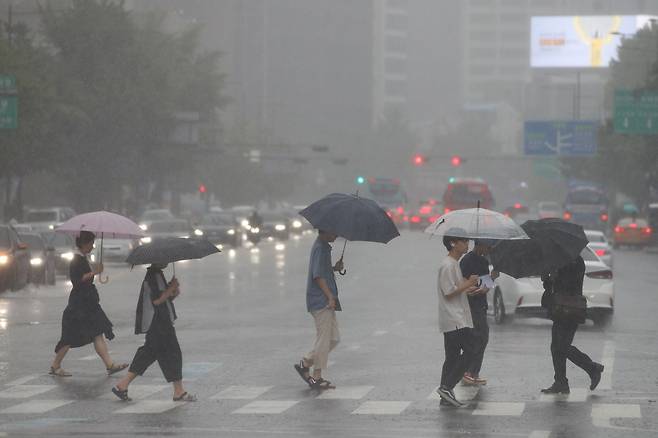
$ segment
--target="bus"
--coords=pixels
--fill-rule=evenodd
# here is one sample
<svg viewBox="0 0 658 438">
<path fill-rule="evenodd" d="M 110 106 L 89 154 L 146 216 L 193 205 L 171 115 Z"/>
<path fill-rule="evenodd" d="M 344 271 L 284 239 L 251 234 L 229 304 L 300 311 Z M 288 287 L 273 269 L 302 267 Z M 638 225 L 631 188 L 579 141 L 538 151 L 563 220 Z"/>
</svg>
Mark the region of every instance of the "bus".
<svg viewBox="0 0 658 438">
<path fill-rule="evenodd" d="M 397 224 L 404 222 L 406 215 L 407 195 L 403 188 L 399 179 L 395 178 L 389 178 L 373 177 L 367 179 L 366 186 L 367 192 L 365 196 L 374 200 L 382 207 L 393 220 Z"/>
<path fill-rule="evenodd" d="M 608 228 L 609 216 L 609 201 L 605 192 L 601 187 L 594 185 L 574 185 L 569 188 L 565 200 L 563 218 L 583 226 L 585 228 L 606 232 Z"/>
<path fill-rule="evenodd" d="M 478 203 L 481 208 L 490 209 L 494 207 L 494 199 L 489 186 L 485 181 L 479 178 L 457 178 L 448 183 L 443 196 L 444 214 L 454 210 L 472 208 L 478 207 Z"/>
</svg>

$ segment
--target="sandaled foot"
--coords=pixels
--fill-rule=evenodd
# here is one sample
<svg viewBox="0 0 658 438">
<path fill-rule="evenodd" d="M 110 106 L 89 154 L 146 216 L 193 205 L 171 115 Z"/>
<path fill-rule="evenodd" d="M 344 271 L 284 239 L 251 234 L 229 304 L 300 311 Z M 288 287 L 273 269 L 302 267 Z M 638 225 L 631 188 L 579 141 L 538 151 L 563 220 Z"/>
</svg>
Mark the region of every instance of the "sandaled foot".
<svg viewBox="0 0 658 438">
<path fill-rule="evenodd" d="M 121 390 L 117 387 L 113 387 L 112 389 L 112 393 L 114 393 L 117 397 L 123 401 L 129 401 L 133 400 L 128 396 L 128 391 L 127 389 L 123 390 Z"/>
<path fill-rule="evenodd" d="M 69 377 L 73 375 L 62 368 L 61 367 L 57 368 L 51 367 L 49 373 L 49 375 L 60 377 Z"/>
<path fill-rule="evenodd" d="M 188 392 L 185 392 L 179 396 L 175 397 L 173 397 L 173 401 L 178 402 L 178 401 L 189 402 L 196 402 L 197 400 L 197 396 L 193 394 L 189 394 Z"/>
<path fill-rule="evenodd" d="M 313 385 L 313 388 L 318 389 L 324 390 L 327 389 L 334 389 L 337 387 L 329 381 L 322 378 L 318 378 L 320 379 L 314 379 L 315 381 L 315 385 Z"/>
<path fill-rule="evenodd" d="M 108 368 L 107 367 L 107 372 L 108 376 L 110 376 L 127 368 L 130 365 L 123 363 L 125 364 L 112 364 L 112 366 Z"/>
<path fill-rule="evenodd" d="M 294 365 L 295 369 L 300 376 L 309 386 L 309 387 L 313 388 L 317 381 L 313 377 L 309 375 L 309 371 L 310 371 L 309 367 L 306 367 L 302 359 L 299 363 Z"/>
</svg>

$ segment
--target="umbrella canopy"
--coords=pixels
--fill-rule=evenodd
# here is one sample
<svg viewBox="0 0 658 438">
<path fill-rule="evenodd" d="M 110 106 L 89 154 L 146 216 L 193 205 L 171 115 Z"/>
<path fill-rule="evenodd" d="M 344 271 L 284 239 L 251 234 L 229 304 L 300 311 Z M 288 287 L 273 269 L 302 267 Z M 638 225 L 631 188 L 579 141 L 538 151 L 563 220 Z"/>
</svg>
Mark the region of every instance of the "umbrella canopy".
<svg viewBox="0 0 658 438">
<path fill-rule="evenodd" d="M 448 229 L 461 229 L 460 235 L 453 237 L 461 237 L 471 239 L 485 239 L 504 240 L 529 239 L 525 231 L 510 218 L 500 213 L 481 208 L 473 208 L 469 209 L 455 210 L 440 216 L 435 222 L 425 229 L 425 232 L 434 235 L 443 236 Z"/>
<path fill-rule="evenodd" d="M 152 264 L 166 264 L 182 260 L 199 259 L 220 251 L 216 246 L 206 240 L 198 240 L 172 237 L 168 238 L 157 239 L 150 243 L 136 247 L 127 257 L 126 262 L 133 265 Z"/>
<path fill-rule="evenodd" d="M 327 231 L 351 241 L 364 241 L 386 243 L 399 235 L 397 228 L 388 215 L 375 201 L 350 194 L 333 193 L 315 202 L 299 212 L 304 217 L 317 229 Z"/>
<path fill-rule="evenodd" d="M 563 267 L 577 257 L 587 245 L 588 241 L 582 226 L 556 218 L 548 218 L 537 220 L 529 220 L 521 225 L 531 239 L 527 240 L 502 241 L 493 247 L 490 255 L 493 266 L 495 270 L 506 273 L 516 278 L 541 275 Z"/>
<path fill-rule="evenodd" d="M 96 211 L 75 216 L 59 226 L 54 230 L 57 232 L 75 235 L 79 235 L 81 231 L 86 231 L 109 238 L 137 238 L 145 236 L 143 232 L 136 223 L 125 217 L 117 214 L 105 211 Z"/>
</svg>

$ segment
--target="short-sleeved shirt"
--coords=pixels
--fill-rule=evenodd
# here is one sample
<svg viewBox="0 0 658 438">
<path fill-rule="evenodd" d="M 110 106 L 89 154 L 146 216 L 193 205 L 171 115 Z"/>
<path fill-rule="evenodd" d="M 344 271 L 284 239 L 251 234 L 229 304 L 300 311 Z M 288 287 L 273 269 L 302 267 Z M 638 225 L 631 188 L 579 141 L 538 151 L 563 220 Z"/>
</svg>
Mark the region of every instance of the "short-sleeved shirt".
<svg viewBox="0 0 658 438">
<path fill-rule="evenodd" d="M 468 299 L 465 293 L 449 298 L 447 296 L 455 291 L 460 283 L 464 281 L 459 264 L 453 257 L 446 256 L 439 266 L 437 286 L 438 292 L 438 306 L 439 330 L 444 333 L 464 328 L 473 328 L 472 318 Z"/>
<path fill-rule="evenodd" d="M 490 274 L 489 265 L 489 261 L 484 257 L 477 254 L 473 251 L 468 253 L 461 259 L 460 264 L 461 271 L 464 278 L 468 278 L 472 275 L 484 276 Z M 468 296 L 469 303 L 472 309 L 477 310 L 487 310 L 488 306 L 487 301 L 487 296 L 483 294 L 478 294 L 480 295 Z"/>
<path fill-rule="evenodd" d="M 311 251 L 308 276 L 306 297 L 307 311 L 311 312 L 325 308 L 328 304 L 328 300 L 314 279 L 320 278 L 324 278 L 334 297 L 338 298 L 338 292 L 333 269 L 331 257 L 331 246 L 326 242 L 317 237 L 314 243 Z"/>
</svg>

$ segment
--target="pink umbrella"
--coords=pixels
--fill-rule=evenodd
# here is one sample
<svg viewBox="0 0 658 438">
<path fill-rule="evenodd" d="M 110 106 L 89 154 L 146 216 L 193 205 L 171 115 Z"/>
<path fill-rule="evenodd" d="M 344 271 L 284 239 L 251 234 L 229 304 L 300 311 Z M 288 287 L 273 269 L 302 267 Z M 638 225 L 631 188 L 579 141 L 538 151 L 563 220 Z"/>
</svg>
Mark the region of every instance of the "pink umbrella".
<svg viewBox="0 0 658 438">
<path fill-rule="evenodd" d="M 137 238 L 145 236 L 143 232 L 136 223 L 126 217 L 113 213 L 105 211 L 98 211 L 94 212 L 86 213 L 74 217 L 57 227 L 54 231 L 78 236 L 81 231 L 86 231 L 101 235 L 100 262 L 102 262 L 103 254 L 103 239 L 106 234 L 110 238 Z M 101 283 L 107 282 L 108 278 L 106 277 L 104 282 L 101 278 Z"/>
</svg>

